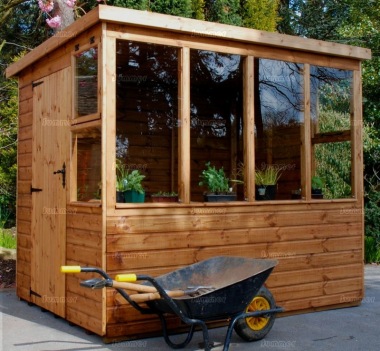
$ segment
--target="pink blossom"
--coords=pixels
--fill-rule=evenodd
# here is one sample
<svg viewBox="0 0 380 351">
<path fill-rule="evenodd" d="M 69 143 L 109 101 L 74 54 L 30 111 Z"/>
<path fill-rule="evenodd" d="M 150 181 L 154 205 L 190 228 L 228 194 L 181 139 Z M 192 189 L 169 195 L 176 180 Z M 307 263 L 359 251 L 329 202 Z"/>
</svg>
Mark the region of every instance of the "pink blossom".
<svg viewBox="0 0 380 351">
<path fill-rule="evenodd" d="M 46 19 L 47 25 L 48 23 L 49 27 L 53 28 L 57 28 L 61 26 L 61 17 L 58 15 L 54 17 L 49 19 Z"/>
<path fill-rule="evenodd" d="M 73 8 L 75 6 L 76 2 L 76 0 L 66 0 L 66 5 L 71 8 Z"/>
<path fill-rule="evenodd" d="M 46 12 L 47 13 L 52 11 L 54 7 L 54 3 L 53 0 L 38 0 L 38 5 L 42 12 Z"/>
</svg>

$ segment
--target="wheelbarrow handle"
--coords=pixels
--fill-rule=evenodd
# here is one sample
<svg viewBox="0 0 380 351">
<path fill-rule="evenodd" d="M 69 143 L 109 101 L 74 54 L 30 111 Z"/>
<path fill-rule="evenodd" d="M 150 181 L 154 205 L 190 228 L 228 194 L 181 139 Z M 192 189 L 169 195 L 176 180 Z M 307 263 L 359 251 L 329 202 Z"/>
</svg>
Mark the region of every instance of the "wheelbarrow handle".
<svg viewBox="0 0 380 351">
<path fill-rule="evenodd" d="M 155 300 L 161 299 L 162 297 L 159 292 L 154 292 L 156 293 L 151 292 L 153 293 L 146 293 L 129 295 L 131 299 L 135 302 L 140 303 Z M 181 297 L 187 294 L 186 293 L 186 292 L 182 290 L 172 290 L 170 291 L 166 291 L 167 295 L 170 297 Z"/>
<path fill-rule="evenodd" d="M 82 268 L 80 267 L 82 266 L 61 266 L 61 270 L 60 268 L 61 273 L 80 273 Z"/>
<path fill-rule="evenodd" d="M 112 282 L 112 287 L 117 288 L 125 289 L 145 293 L 156 293 L 157 291 L 156 287 L 150 286 L 126 282 L 121 282 L 114 280 Z"/>
</svg>

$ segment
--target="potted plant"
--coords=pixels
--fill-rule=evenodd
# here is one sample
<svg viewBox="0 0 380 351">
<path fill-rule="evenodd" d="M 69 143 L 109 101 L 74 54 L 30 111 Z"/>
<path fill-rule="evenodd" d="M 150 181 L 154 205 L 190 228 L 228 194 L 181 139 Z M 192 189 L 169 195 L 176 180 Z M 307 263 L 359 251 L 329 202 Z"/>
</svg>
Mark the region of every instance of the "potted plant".
<svg viewBox="0 0 380 351">
<path fill-rule="evenodd" d="M 160 191 L 151 195 L 152 201 L 153 202 L 178 202 L 178 194 L 175 192 L 164 192 Z"/>
<path fill-rule="evenodd" d="M 120 163 L 117 163 L 116 168 L 116 202 L 121 203 L 125 202 L 125 192 L 127 189 L 127 182 L 126 178 L 128 173 L 128 171 L 124 165 Z"/>
<path fill-rule="evenodd" d="M 311 180 L 311 187 L 312 189 L 311 194 L 313 199 L 323 199 L 323 188 L 324 184 L 323 179 L 317 176 L 313 176 Z"/>
<path fill-rule="evenodd" d="M 281 175 L 280 169 L 275 167 L 271 165 L 267 165 L 264 170 L 256 170 L 255 174 L 256 194 L 256 200 L 274 200 L 276 196 L 277 183 Z"/>
<path fill-rule="evenodd" d="M 236 194 L 231 191 L 229 187 L 229 180 L 226 176 L 223 167 L 217 170 L 214 165 L 212 167 L 209 161 L 206 165 L 206 169 L 203 170 L 200 176 L 201 180 L 199 183 L 200 186 L 207 186 L 208 192 L 204 194 L 205 201 L 210 202 L 217 202 L 232 201 L 236 200 Z"/>
<path fill-rule="evenodd" d="M 127 169 L 125 180 L 126 180 L 125 197 L 125 202 L 129 203 L 131 202 L 135 203 L 139 203 L 144 202 L 145 198 L 145 192 L 143 188 L 141 183 L 142 181 L 145 177 L 145 175 L 140 174 L 139 170 L 134 170 L 131 172 Z"/>
</svg>

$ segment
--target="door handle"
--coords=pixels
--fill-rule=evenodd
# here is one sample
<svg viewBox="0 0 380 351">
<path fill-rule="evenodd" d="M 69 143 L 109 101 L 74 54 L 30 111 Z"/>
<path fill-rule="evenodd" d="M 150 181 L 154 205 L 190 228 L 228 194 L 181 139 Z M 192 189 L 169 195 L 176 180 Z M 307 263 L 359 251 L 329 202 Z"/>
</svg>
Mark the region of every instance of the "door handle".
<svg viewBox="0 0 380 351">
<path fill-rule="evenodd" d="M 55 171 L 54 170 L 54 174 L 62 174 L 62 184 L 63 188 L 65 188 L 66 182 L 66 166 L 64 161 L 62 168 L 62 169 Z"/>
</svg>

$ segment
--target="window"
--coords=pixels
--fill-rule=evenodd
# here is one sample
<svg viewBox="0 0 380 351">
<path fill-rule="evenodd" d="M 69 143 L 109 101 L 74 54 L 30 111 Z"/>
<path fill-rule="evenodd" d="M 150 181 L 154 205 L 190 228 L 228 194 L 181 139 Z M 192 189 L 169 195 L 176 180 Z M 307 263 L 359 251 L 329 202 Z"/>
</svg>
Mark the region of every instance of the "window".
<svg viewBox="0 0 380 351">
<path fill-rule="evenodd" d="M 178 68 L 178 49 L 172 47 L 147 43 L 117 40 L 116 65 L 117 69 L 116 94 L 116 153 L 117 163 L 129 171 L 137 170 L 145 176 L 142 184 L 145 191 L 145 202 L 149 202 L 151 193 L 164 192 L 177 192 L 178 186 Z"/>
<path fill-rule="evenodd" d="M 353 75 L 351 71 L 315 66 L 311 66 L 311 106 L 312 128 L 312 175 L 319 178 L 322 182 L 323 186 L 323 198 L 331 199 L 338 198 L 352 197 L 351 174 L 352 167 L 351 162 L 351 100 Z"/>
<path fill-rule="evenodd" d="M 98 91 L 98 47 L 93 47 L 78 53 L 74 54 L 75 69 L 74 72 L 74 116 L 75 120 L 71 128 L 72 132 L 72 148 L 71 167 L 72 171 L 71 184 L 72 184 L 70 197 L 72 201 L 97 202 L 101 201 L 101 133 L 100 116 L 98 112 Z"/>
<path fill-rule="evenodd" d="M 98 113 L 98 51 L 97 47 L 94 47 L 75 55 L 75 87 L 76 91 L 75 96 L 75 117 L 82 117 Z"/>
<path fill-rule="evenodd" d="M 199 177 L 207 162 L 218 169 L 222 167 L 227 177 L 231 179 L 236 178 L 243 160 L 243 113 L 242 109 L 243 103 L 243 68 L 241 56 L 200 50 L 191 50 L 190 59 L 190 84 L 191 142 L 191 201 L 203 201 L 203 192 L 208 190 L 199 186 Z M 238 199 L 244 200 L 243 187 L 239 187 L 234 183 L 230 183 L 238 193 Z"/>
<path fill-rule="evenodd" d="M 76 188 L 72 197 L 72 201 L 80 201 L 89 202 L 100 201 L 101 197 L 101 129 L 100 126 L 96 128 L 93 127 L 81 129 L 73 133 L 73 144 L 72 148 L 73 154 L 73 168 L 75 172 L 74 183 Z"/>
<path fill-rule="evenodd" d="M 255 159 L 256 181 L 256 200 L 282 200 L 296 198 L 300 198 L 301 180 L 301 135 L 304 118 L 304 90 L 303 65 L 289 62 L 266 59 L 255 59 L 255 81 L 254 85 L 255 95 Z M 277 174 L 278 181 L 271 179 L 271 174 Z"/>
</svg>

